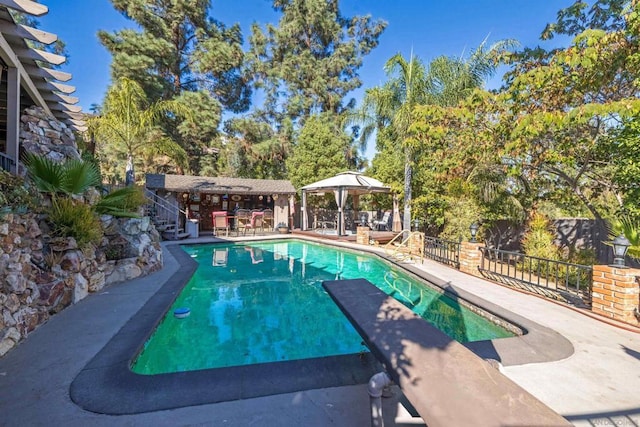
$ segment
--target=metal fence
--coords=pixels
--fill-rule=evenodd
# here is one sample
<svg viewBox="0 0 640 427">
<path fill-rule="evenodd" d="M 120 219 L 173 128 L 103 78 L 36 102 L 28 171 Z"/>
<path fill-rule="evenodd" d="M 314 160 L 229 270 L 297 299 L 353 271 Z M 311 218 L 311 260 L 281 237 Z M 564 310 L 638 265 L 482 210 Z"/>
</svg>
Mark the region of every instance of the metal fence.
<svg viewBox="0 0 640 427">
<path fill-rule="evenodd" d="M 535 257 L 516 252 L 481 247 L 480 250 L 482 255 L 479 270 L 482 275 L 492 280 L 540 294 L 555 299 L 561 300 L 579 306 L 590 306 L 590 301 L 592 282 L 592 267 L 588 266 Z"/>
<path fill-rule="evenodd" d="M 460 268 L 460 264 L 459 260 L 460 256 L 460 241 L 454 241 L 442 239 L 434 237 L 425 236 L 424 251 L 424 256 L 439 262 L 453 266 L 458 269 Z"/>
</svg>

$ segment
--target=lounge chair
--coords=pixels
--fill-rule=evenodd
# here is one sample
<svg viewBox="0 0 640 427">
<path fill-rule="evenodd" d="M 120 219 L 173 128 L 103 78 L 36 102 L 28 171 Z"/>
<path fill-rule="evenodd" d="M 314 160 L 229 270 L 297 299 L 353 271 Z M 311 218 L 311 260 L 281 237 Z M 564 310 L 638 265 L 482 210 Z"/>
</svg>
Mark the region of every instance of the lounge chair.
<svg viewBox="0 0 640 427">
<path fill-rule="evenodd" d="M 389 223 L 391 216 L 391 211 L 385 211 L 382 218 L 379 220 L 374 220 L 373 222 L 373 226 L 375 230 L 380 230 L 380 226 L 381 227 L 386 231 L 390 230 L 389 229 Z"/>
</svg>

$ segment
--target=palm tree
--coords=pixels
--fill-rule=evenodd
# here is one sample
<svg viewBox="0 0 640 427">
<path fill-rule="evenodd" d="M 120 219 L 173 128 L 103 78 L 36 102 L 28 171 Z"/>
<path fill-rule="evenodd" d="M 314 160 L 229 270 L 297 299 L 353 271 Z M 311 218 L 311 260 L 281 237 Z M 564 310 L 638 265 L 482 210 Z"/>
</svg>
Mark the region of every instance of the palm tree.
<svg viewBox="0 0 640 427">
<path fill-rule="evenodd" d="M 495 73 L 500 54 L 516 44 L 510 40 L 499 41 L 487 49 L 485 40 L 467 59 L 459 58 L 438 57 L 431 62 L 428 69 L 412 53 L 408 61 L 398 53 L 387 61 L 384 68 L 389 78 L 384 85 L 367 90 L 361 107 L 354 115 L 352 121 L 360 122 L 363 126 L 360 142 L 363 149 L 367 140 L 376 131 L 386 129 L 391 131 L 392 139 L 403 149 L 404 159 L 404 204 L 403 229 L 411 229 L 411 208 L 412 190 L 411 183 L 413 172 L 412 168 L 413 160 L 411 149 L 407 142 L 414 106 L 426 104 L 431 104 L 444 107 L 453 106 L 471 94 L 474 89 L 481 87 L 484 81 Z"/>
<path fill-rule="evenodd" d="M 118 151 L 123 152 L 126 156 L 125 183 L 130 186 L 135 181 L 134 166 L 134 157 L 144 152 L 152 152 L 158 154 L 164 154 L 170 157 L 182 167 L 187 164 L 187 155 L 183 147 L 168 137 L 159 127 L 160 119 L 165 116 L 179 114 L 189 116 L 189 111 L 182 105 L 172 101 L 160 101 L 150 104 L 141 86 L 133 80 L 123 78 L 110 88 L 100 115 L 90 119 L 90 125 L 98 138 Z"/>
<path fill-rule="evenodd" d="M 403 148 L 404 160 L 404 229 L 410 229 L 411 220 L 410 205 L 411 201 L 412 155 L 410 147 L 405 143 L 411 121 L 411 114 L 414 107 L 426 101 L 426 70 L 420 59 L 412 55 L 408 61 L 399 52 L 385 63 L 384 70 L 390 79 L 383 86 L 370 89 L 366 91 L 362 107 L 358 112 L 355 119 L 363 124 L 361 139 L 363 146 L 374 131 L 389 128 L 397 144 Z"/>
</svg>

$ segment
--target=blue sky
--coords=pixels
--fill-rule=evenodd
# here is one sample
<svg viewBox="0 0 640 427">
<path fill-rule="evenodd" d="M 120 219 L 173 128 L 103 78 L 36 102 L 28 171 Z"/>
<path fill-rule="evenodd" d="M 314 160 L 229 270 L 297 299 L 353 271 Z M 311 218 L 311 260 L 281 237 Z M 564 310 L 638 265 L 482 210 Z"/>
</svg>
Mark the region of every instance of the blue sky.
<svg viewBox="0 0 640 427">
<path fill-rule="evenodd" d="M 386 79 L 382 68 L 385 61 L 399 51 L 408 58 L 411 50 L 426 63 L 439 55 L 458 56 L 476 47 L 488 36 L 490 42 L 508 38 L 516 39 L 524 46 L 533 46 L 540 43 L 539 36 L 546 23 L 554 21 L 558 10 L 571 4 L 574 0 L 463 0 L 453 1 L 431 0 L 342 0 L 341 7 L 343 14 L 348 16 L 369 14 L 388 22 L 388 26 L 380 39 L 380 45 L 365 58 L 360 73 L 364 86 L 352 94 L 359 100 L 365 88 L 380 84 Z M 74 85 L 84 111 L 88 111 L 92 103 L 100 104 L 110 82 L 110 55 L 99 42 L 96 34 L 99 29 L 113 31 L 128 27 L 133 28 L 134 24 L 115 11 L 108 0 L 39 0 L 49 7 L 49 13 L 40 19 L 40 29 L 55 33 L 66 42 L 70 56 L 68 64 L 62 65 L 62 70 L 74 74 L 69 84 Z M 251 23 L 277 23 L 277 14 L 271 9 L 271 0 L 213 0 L 212 16 L 228 25 L 239 22 L 247 40 Z M 500 86 L 500 80 L 498 76 L 487 83 L 490 88 Z"/>
</svg>

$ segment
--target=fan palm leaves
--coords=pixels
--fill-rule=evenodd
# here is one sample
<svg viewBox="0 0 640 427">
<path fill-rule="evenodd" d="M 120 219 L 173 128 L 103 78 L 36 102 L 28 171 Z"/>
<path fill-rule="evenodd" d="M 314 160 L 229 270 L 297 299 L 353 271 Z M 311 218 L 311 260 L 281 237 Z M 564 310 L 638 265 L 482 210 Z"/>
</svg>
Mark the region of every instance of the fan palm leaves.
<svg viewBox="0 0 640 427">
<path fill-rule="evenodd" d="M 81 194 L 91 187 L 95 187 L 101 185 L 101 179 L 99 171 L 97 167 L 93 162 L 85 161 L 78 159 L 70 159 L 63 163 L 57 162 L 48 158 L 27 153 L 24 158 L 24 162 L 29 176 L 39 191 L 52 194 L 63 193 L 68 195 Z"/>
<path fill-rule="evenodd" d="M 640 259 L 640 219 L 629 216 L 623 216 L 619 219 L 613 220 L 609 225 L 609 236 L 611 240 L 618 236 L 623 236 L 627 238 L 631 245 L 628 249 L 627 255 L 633 258 Z"/>
</svg>

